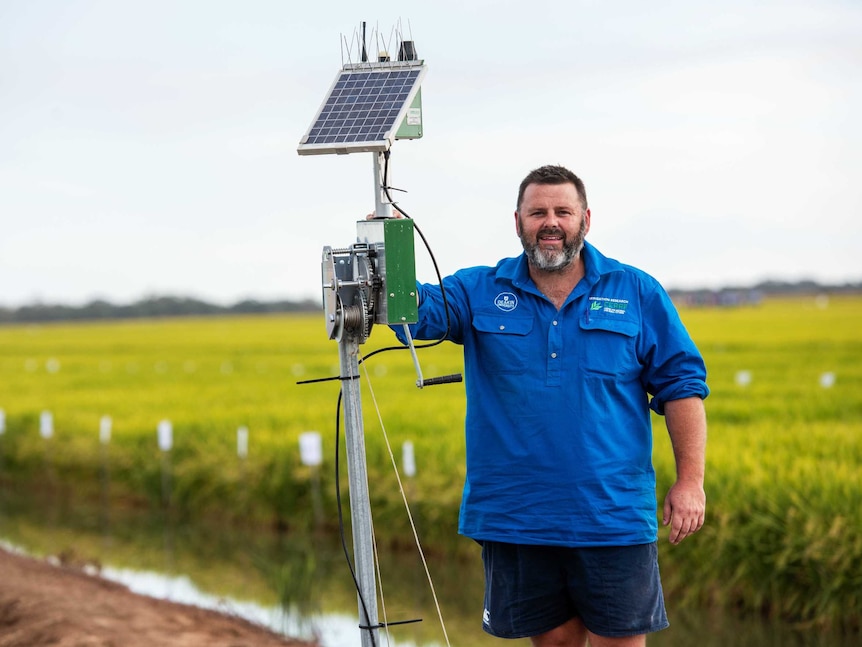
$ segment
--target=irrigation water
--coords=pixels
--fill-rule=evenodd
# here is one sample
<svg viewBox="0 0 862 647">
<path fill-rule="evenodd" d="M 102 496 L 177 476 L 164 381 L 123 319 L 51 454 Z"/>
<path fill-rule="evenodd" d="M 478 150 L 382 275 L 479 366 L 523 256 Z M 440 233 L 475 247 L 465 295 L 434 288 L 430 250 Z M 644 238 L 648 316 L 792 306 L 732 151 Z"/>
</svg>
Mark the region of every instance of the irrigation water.
<svg viewBox="0 0 862 647">
<path fill-rule="evenodd" d="M 317 638 L 323 647 L 352 647 L 359 644 L 356 613 L 356 594 L 337 538 L 328 533 L 299 535 L 187 524 L 166 517 L 159 511 L 109 512 L 6 491 L 0 501 L 0 540 L 38 556 L 64 554 L 71 559 L 98 565 L 102 576 L 122 583 L 135 592 L 208 608 L 243 617 L 293 637 Z M 650 647 L 717 647 L 732 644 L 738 647 L 851 647 L 859 638 L 839 636 L 751 618 L 743 619 L 705 609 L 680 606 L 669 600 L 671 627 L 650 637 Z M 422 618 L 422 622 L 394 627 L 388 637 L 382 632 L 381 644 L 391 647 L 439 647 L 446 644 L 418 556 L 405 547 L 381 550 L 382 620 L 395 621 Z M 486 635 L 481 628 L 482 573 L 479 553 L 465 557 L 464 538 L 453 538 L 453 550 L 436 547 L 427 556 L 452 646 L 500 646 L 502 642 Z M 514 647 L 525 647 L 529 641 L 505 641 Z"/>
</svg>

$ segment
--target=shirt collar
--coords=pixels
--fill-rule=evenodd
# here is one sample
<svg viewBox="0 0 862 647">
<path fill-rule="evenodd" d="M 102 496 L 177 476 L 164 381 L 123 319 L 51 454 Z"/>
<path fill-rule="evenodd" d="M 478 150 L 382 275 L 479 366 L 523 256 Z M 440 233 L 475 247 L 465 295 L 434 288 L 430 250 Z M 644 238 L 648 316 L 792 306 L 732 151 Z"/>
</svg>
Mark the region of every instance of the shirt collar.
<svg viewBox="0 0 862 647">
<path fill-rule="evenodd" d="M 598 281 L 600 277 L 614 272 L 623 271 L 624 269 L 623 265 L 618 261 L 605 256 L 597 248 L 585 241 L 582 253 L 584 258 L 586 273 L 586 277 L 589 283 L 593 284 Z"/>
</svg>

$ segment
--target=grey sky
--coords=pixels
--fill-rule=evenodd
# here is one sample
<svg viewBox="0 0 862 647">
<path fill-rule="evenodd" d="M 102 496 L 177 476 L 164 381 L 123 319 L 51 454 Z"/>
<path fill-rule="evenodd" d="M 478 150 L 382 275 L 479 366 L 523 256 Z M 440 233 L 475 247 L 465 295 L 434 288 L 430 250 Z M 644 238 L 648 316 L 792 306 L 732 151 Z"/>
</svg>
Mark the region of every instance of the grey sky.
<svg viewBox="0 0 862 647">
<path fill-rule="evenodd" d="M 185 294 L 228 304 L 241 298 L 320 298 L 320 248 L 354 241 L 356 220 L 373 207 L 372 155 L 299 157 L 295 149 L 342 63 L 340 37 L 351 38 L 363 19 L 387 38 L 396 22 L 410 32 L 430 69 L 423 84 L 424 139 L 396 142 L 392 150 L 393 185 L 405 190 L 399 200 L 429 238 L 444 274 L 520 252 L 512 217 L 518 181 L 533 167 L 546 163 L 566 164 L 585 179 L 593 217 L 589 239 L 606 254 L 646 269 L 670 288 L 752 283 L 762 279 L 862 280 L 862 136 L 859 117 L 862 112 L 862 4 L 853 1 L 679 2 L 594 1 L 542 2 L 327 3 L 163 1 L 12 0 L 0 3 L 0 306 L 40 301 L 82 303 L 97 296 L 124 303 L 149 294 Z M 428 262 L 419 258 L 420 278 L 432 280 Z"/>
</svg>

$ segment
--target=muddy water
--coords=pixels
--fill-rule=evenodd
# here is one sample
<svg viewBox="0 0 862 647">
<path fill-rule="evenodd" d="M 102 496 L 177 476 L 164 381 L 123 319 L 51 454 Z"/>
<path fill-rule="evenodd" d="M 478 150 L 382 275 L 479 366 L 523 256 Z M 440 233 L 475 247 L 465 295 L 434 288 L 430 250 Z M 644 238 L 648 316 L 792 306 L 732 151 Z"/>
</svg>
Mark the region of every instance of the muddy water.
<svg viewBox="0 0 862 647">
<path fill-rule="evenodd" d="M 359 644 L 355 590 L 338 537 L 258 533 L 186 525 L 155 509 L 130 514 L 33 499 L 5 488 L 0 501 L 0 538 L 35 555 L 57 555 L 67 562 L 101 570 L 103 576 L 122 582 L 135 592 L 216 609 L 247 618 L 293 636 L 319 639 L 324 647 L 351 647 Z M 392 627 L 388 638 L 382 634 L 381 644 L 393 647 L 438 647 L 446 644 L 475 647 L 508 645 L 525 647 L 530 641 L 499 641 L 481 631 L 482 569 L 477 546 L 474 555 L 469 540 L 460 539 L 460 559 L 444 552 L 431 552 L 427 557 L 443 620 L 442 625 L 417 551 L 380 552 L 383 598 L 378 604 L 380 617 L 392 622 L 419 619 L 423 621 Z M 847 647 L 858 645 L 858 637 L 833 636 L 816 631 L 799 631 L 785 625 L 742 619 L 701 609 L 679 608 L 669 604 L 672 627 L 649 638 L 650 647 L 726 647 Z"/>
</svg>

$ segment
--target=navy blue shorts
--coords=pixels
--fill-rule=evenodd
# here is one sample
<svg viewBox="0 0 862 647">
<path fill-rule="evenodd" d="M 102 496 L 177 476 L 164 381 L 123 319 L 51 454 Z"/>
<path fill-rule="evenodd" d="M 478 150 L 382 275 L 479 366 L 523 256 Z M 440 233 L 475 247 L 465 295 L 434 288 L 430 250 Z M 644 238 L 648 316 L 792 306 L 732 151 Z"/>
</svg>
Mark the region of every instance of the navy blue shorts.
<svg viewBox="0 0 862 647">
<path fill-rule="evenodd" d="M 576 548 L 548 546 L 518 545 L 485 541 L 483 545 L 482 554 L 485 567 L 485 595 L 483 627 L 486 632 L 501 638 L 520 638 L 534 636 L 547 632 L 575 617 L 579 617 L 589 631 L 604 637 L 625 637 L 658 631 L 668 626 L 658 566 L 656 543 L 633 546 Z"/>
</svg>

